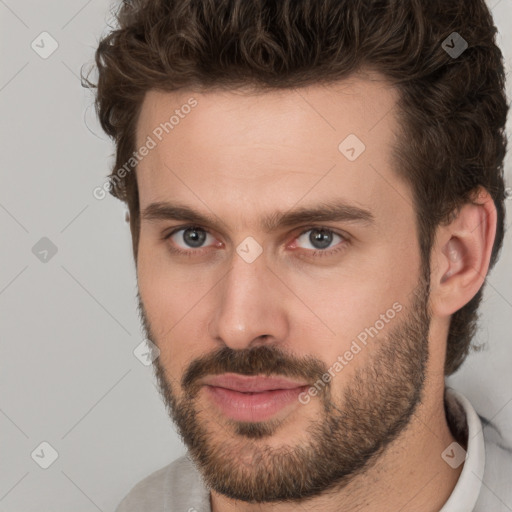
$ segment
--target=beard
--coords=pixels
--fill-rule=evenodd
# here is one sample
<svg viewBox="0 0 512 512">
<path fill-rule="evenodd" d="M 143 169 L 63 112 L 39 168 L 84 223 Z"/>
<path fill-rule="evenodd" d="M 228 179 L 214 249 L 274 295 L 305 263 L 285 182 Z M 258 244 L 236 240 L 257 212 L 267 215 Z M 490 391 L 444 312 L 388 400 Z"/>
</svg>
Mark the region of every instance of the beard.
<svg viewBox="0 0 512 512">
<path fill-rule="evenodd" d="M 404 318 L 392 320 L 388 334 L 369 342 L 379 346 L 365 347 L 371 351 L 364 366 L 356 370 L 350 380 L 346 382 L 338 400 L 333 399 L 332 384 L 343 377 L 334 376 L 317 395 L 322 410 L 301 434 L 300 443 L 293 439 L 279 447 L 264 444 L 284 423 L 275 419 L 259 422 L 241 422 L 226 418 L 212 430 L 214 414 L 198 404 L 197 400 L 201 385 L 197 382 L 205 376 L 230 372 L 245 375 L 267 375 L 297 378 L 307 382 L 315 382 L 328 372 L 328 364 L 312 357 L 299 358 L 283 352 L 273 345 L 262 345 L 251 349 L 237 350 L 225 347 L 192 361 L 180 380 L 168 375 L 159 358 L 154 359 L 153 366 L 161 395 L 193 462 L 201 474 L 206 485 L 229 498 L 254 503 L 301 500 L 341 489 L 374 464 L 393 440 L 407 427 L 422 397 L 428 354 L 428 336 L 431 316 L 428 308 L 429 286 L 429 271 L 425 267 L 408 307 L 399 314 Z M 158 346 L 163 346 L 152 335 L 151 327 L 139 295 L 139 310 L 146 337 Z M 181 386 L 181 399 L 174 387 Z"/>
</svg>

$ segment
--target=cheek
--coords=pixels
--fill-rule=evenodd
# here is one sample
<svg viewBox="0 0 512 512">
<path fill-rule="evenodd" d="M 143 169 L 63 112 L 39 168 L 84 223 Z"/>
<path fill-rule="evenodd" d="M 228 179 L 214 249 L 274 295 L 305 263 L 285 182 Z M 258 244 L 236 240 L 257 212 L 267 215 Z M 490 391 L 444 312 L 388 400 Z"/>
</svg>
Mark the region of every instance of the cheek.
<svg viewBox="0 0 512 512">
<path fill-rule="evenodd" d="M 372 325 L 397 302 L 403 306 L 409 302 L 408 296 L 416 284 L 417 270 L 407 269 L 403 264 L 399 269 L 390 254 L 386 259 L 384 251 L 380 251 L 379 256 L 374 259 L 362 258 L 345 266 L 341 265 L 337 268 L 333 268 L 327 273 L 306 276 L 290 274 L 286 276 L 289 287 L 297 292 L 316 319 L 316 333 L 328 339 L 349 340 L 361 330 Z M 301 312 L 302 316 L 294 316 L 294 321 L 304 325 L 304 307 L 300 308 L 295 301 L 295 308 Z"/>
<path fill-rule="evenodd" d="M 153 312 L 153 317 L 158 323 L 173 324 L 191 308 L 196 295 L 200 292 L 197 280 L 191 278 L 191 273 L 183 271 L 183 267 L 172 263 L 170 258 L 163 244 L 152 242 L 142 235 L 140 240 L 139 255 L 137 265 L 137 278 L 139 291 L 148 311 Z"/>
<path fill-rule="evenodd" d="M 334 388 L 350 376 L 354 370 L 365 365 L 370 355 L 379 348 L 379 344 L 403 319 L 403 312 L 411 299 L 410 294 L 417 284 L 419 263 L 410 256 L 410 260 L 397 265 L 393 248 L 388 246 L 380 248 L 374 256 L 369 256 L 352 261 L 346 266 L 335 269 L 327 276 L 289 276 L 291 289 L 300 291 L 300 295 L 314 316 L 306 314 L 312 320 L 305 322 L 305 308 L 297 308 L 296 314 L 290 309 L 293 333 L 290 337 L 298 351 L 304 354 L 311 354 L 323 361 L 329 369 L 342 356 L 342 369 L 337 365 L 338 370 L 333 381 Z"/>
<path fill-rule="evenodd" d="M 190 341 L 195 339 L 192 327 L 196 326 L 197 313 L 194 317 L 194 305 L 198 303 L 197 292 L 190 282 L 184 282 L 183 278 L 176 275 L 176 271 L 171 271 L 171 266 L 163 262 L 157 251 L 145 250 L 141 244 L 137 266 L 137 279 L 139 292 L 155 342 L 159 348 L 161 361 L 171 376 L 179 376 L 187 355 L 191 351 Z M 192 317 L 195 322 L 190 322 Z"/>
</svg>

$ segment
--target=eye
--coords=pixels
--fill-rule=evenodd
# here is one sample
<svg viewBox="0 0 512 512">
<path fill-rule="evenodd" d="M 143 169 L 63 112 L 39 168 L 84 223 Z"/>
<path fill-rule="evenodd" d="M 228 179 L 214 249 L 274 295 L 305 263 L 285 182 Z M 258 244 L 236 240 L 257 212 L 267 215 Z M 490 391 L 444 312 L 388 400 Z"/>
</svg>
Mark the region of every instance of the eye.
<svg viewBox="0 0 512 512">
<path fill-rule="evenodd" d="M 332 254 L 340 250 L 345 247 L 348 241 L 346 237 L 331 230 L 323 227 L 312 227 L 314 228 L 309 228 L 303 231 L 296 239 L 301 245 L 306 244 L 306 248 L 313 250 L 313 255 L 320 255 L 320 253 L 327 254 Z M 335 249 L 328 249 L 337 239 L 339 239 L 338 243 L 334 245 Z M 307 247 L 308 243 L 310 247 Z"/>
<path fill-rule="evenodd" d="M 206 231 L 200 227 L 194 226 L 186 226 L 173 230 L 172 232 L 165 236 L 165 239 L 171 239 L 177 247 L 171 247 L 171 251 L 187 254 L 190 254 L 190 249 L 202 249 L 202 245 L 209 236 L 212 240 L 216 239 Z M 200 251 L 191 251 L 194 252 L 202 252 Z"/>
</svg>

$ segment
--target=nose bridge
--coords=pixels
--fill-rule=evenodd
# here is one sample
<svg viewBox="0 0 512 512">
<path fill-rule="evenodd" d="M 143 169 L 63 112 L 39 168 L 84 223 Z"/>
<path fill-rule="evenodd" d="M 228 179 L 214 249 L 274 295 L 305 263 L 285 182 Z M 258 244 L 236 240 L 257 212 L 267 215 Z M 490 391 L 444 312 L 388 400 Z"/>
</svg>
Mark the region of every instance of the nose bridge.
<svg viewBox="0 0 512 512">
<path fill-rule="evenodd" d="M 213 317 L 209 324 L 209 334 L 213 337 L 220 339 L 227 345 L 234 349 L 240 349 L 249 348 L 266 340 L 270 340 L 284 337 L 287 321 L 285 313 L 279 303 L 275 278 L 267 265 L 264 254 L 260 254 L 257 258 L 251 261 L 235 252 L 230 270 L 220 284 Z"/>
</svg>

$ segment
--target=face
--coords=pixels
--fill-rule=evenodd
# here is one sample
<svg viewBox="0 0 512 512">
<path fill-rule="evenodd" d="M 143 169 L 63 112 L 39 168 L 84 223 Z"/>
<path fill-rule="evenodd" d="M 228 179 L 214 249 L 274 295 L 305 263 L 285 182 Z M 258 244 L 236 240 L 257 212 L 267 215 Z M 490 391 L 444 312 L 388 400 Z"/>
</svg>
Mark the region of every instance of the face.
<svg viewBox="0 0 512 512">
<path fill-rule="evenodd" d="M 161 351 L 154 365 L 162 396 L 191 455 L 210 488 L 234 499 L 259 502 L 304 498 L 347 483 L 364 468 L 375 462 L 386 445 L 405 429 L 420 399 L 428 356 L 428 273 L 422 270 L 410 188 L 395 175 L 391 154 L 397 128 L 395 116 L 396 91 L 376 75 L 352 77 L 335 85 L 257 94 L 238 91 L 147 93 L 137 128 L 137 147 L 155 142 L 137 167 L 141 220 L 137 265 L 140 313 L 147 336 Z"/>
</svg>

